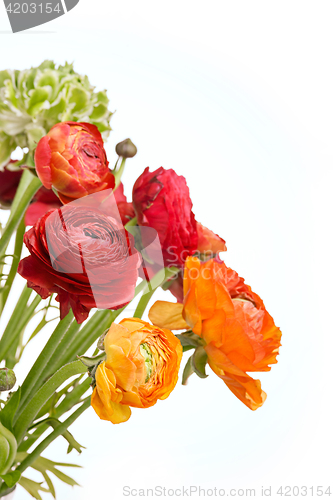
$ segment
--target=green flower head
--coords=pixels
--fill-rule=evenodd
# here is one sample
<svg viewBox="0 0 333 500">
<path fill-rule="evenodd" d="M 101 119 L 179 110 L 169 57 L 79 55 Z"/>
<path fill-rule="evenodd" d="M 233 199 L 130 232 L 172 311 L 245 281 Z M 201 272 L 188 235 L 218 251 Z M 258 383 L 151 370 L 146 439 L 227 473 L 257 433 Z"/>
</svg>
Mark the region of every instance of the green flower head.
<svg viewBox="0 0 333 500">
<path fill-rule="evenodd" d="M 11 154 L 17 146 L 24 148 L 28 148 L 31 155 L 40 139 L 49 132 L 52 126 L 61 121 L 75 121 L 88 122 L 97 126 L 105 140 L 108 136 L 110 131 L 110 119 L 112 114 L 108 108 L 109 100 L 105 91 L 95 92 L 95 88 L 91 85 L 87 76 L 80 75 L 74 71 L 72 63 L 57 67 L 53 61 L 44 61 L 40 66 L 23 71 L 13 70 L 0 71 L 0 169 L 8 162 Z"/>
</svg>

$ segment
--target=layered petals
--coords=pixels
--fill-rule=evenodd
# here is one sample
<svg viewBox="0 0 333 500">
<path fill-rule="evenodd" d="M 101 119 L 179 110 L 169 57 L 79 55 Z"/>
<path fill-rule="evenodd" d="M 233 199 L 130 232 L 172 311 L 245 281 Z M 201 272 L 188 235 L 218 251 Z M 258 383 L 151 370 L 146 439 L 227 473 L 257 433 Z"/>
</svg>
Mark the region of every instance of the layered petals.
<svg viewBox="0 0 333 500">
<path fill-rule="evenodd" d="M 108 163 L 101 135 L 96 126 L 88 123 L 70 122 L 63 122 L 52 127 L 48 134 L 39 141 L 35 153 L 35 163 L 37 173 L 46 189 L 56 189 L 62 202 L 66 203 L 96 192 L 114 187 L 114 176 L 108 167 Z"/>
<path fill-rule="evenodd" d="M 85 198 L 84 204 L 77 202 L 49 211 L 25 234 L 24 241 L 31 254 L 20 262 L 18 271 L 27 281 L 28 287 L 33 288 L 42 298 L 46 298 L 53 293 L 57 293 L 57 299 L 60 303 L 60 316 L 65 318 L 71 307 L 78 323 L 82 323 L 88 316 L 90 309 L 97 307 L 103 309 L 118 309 L 133 299 L 141 260 L 140 254 L 135 250 L 132 238 L 115 218 L 102 211 L 103 202 L 98 209 L 94 196 Z"/>
<path fill-rule="evenodd" d="M 162 167 L 153 172 L 147 167 L 143 173 L 136 181 L 133 188 L 133 206 L 139 224 L 153 228 L 157 231 L 162 248 L 165 265 L 173 265 L 182 268 L 187 256 L 194 254 L 197 248 L 198 237 L 196 223 L 192 209 L 192 203 L 185 178 L 176 174 L 174 170 L 167 170 Z"/>
<path fill-rule="evenodd" d="M 262 391 L 260 381 L 249 376 L 247 372 L 270 371 L 270 365 L 277 362 L 281 337 L 281 332 L 267 311 L 262 300 L 244 281 L 239 275 L 217 258 L 202 262 L 197 257 L 190 257 L 186 260 L 184 279 L 184 304 L 172 304 L 159 301 L 153 305 L 149 313 L 150 320 L 161 327 L 167 325 L 172 330 L 190 329 L 201 338 L 208 357 L 208 362 L 213 371 L 224 381 L 229 388 L 245 405 L 254 410 L 261 406 L 266 398 L 266 393 Z"/>
<path fill-rule="evenodd" d="M 176 385 L 182 353 L 182 349 L 179 341 L 168 329 L 162 329 L 136 318 L 130 318 L 121 320 L 120 325 L 113 323 L 104 340 L 104 344 L 107 360 L 99 365 L 96 372 L 96 385 L 92 398 L 92 405 L 100 418 L 115 423 L 127 421 L 131 414 L 130 407 L 145 408 L 151 407 L 160 399 L 166 399 L 170 394 Z"/>
</svg>

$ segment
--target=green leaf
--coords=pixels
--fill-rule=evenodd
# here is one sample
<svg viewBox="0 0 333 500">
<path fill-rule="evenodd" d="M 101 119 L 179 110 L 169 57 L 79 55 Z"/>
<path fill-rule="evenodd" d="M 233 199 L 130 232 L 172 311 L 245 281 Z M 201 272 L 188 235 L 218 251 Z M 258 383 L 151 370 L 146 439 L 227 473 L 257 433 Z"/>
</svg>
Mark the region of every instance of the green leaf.
<svg viewBox="0 0 333 500">
<path fill-rule="evenodd" d="M 201 378 L 207 378 L 208 376 L 205 371 L 205 367 L 207 362 L 208 357 L 206 352 L 203 346 L 199 346 L 195 351 L 192 357 L 192 367 L 194 372 Z"/>
<path fill-rule="evenodd" d="M 13 418 L 18 407 L 20 401 L 21 395 L 21 387 L 19 387 L 10 397 L 3 410 L 1 410 L 0 415 L 0 420 L 3 425 L 12 432 L 13 432 Z"/>
<path fill-rule="evenodd" d="M 41 486 L 42 483 L 38 483 L 30 479 L 29 479 L 22 476 L 21 477 L 18 483 L 19 484 L 34 498 L 37 500 L 42 500 L 42 498 L 39 493 L 40 491 L 45 492 L 49 492 L 49 490 Z"/>
<path fill-rule="evenodd" d="M 95 356 L 91 357 L 83 356 L 78 356 L 78 358 L 83 364 L 89 368 L 94 366 L 97 364 L 98 364 L 106 359 L 106 355 L 104 351 L 102 354 Z"/>
<path fill-rule="evenodd" d="M 192 364 L 192 355 L 188 360 L 185 366 L 183 373 L 182 381 L 182 385 L 186 385 L 190 376 L 194 373 L 193 367 Z"/>
<path fill-rule="evenodd" d="M 175 335 L 180 341 L 183 347 L 183 351 L 187 350 L 191 348 L 195 348 L 201 346 L 202 346 L 203 342 L 202 338 L 190 331 Z M 188 349 L 184 349 L 185 347 Z"/>
<path fill-rule="evenodd" d="M 28 102 L 28 108 L 27 110 L 29 114 L 33 116 L 37 114 L 42 107 L 45 106 L 45 101 L 48 100 L 49 96 L 49 91 L 46 87 L 41 87 L 30 91 L 30 99 Z"/>
<path fill-rule="evenodd" d="M 2 167 L 6 166 L 10 159 L 11 154 L 15 148 L 15 146 L 13 143 L 13 139 L 10 137 L 4 134 L 0 134 L 0 171 Z"/>
<path fill-rule="evenodd" d="M 86 409 L 90 407 L 91 401 L 91 397 L 87 397 L 78 409 L 73 413 L 63 422 L 50 434 L 41 442 L 38 445 L 20 464 L 17 469 L 23 472 L 28 467 L 35 462 L 35 461 L 48 446 L 59 436 L 65 432 L 68 428 Z"/>
<path fill-rule="evenodd" d="M 72 86 L 69 93 L 69 98 L 68 102 L 75 105 L 74 106 L 71 112 L 75 113 L 86 110 L 90 100 L 90 93 L 84 89 Z"/>
<path fill-rule="evenodd" d="M 184 352 L 186 352 L 190 350 L 195 349 L 195 346 L 191 345 L 184 345 L 183 347 L 182 345 L 183 351 Z"/>
<path fill-rule="evenodd" d="M 53 375 L 39 390 L 29 402 L 24 411 L 17 421 L 14 427 L 15 435 L 17 439 L 18 443 L 20 443 L 26 431 L 30 426 L 38 413 L 45 403 L 47 401 L 52 397 L 56 389 L 62 385 L 66 380 L 75 375 L 78 375 L 86 372 L 86 368 L 81 361 L 75 361 L 64 366 Z"/>
<path fill-rule="evenodd" d="M 11 74 L 10 70 L 2 70 L 4 71 L 0 71 L 0 87 L 3 87 L 6 80 L 11 80 L 12 78 L 12 72 Z"/>
<path fill-rule="evenodd" d="M 55 499 L 56 498 L 56 494 L 54 486 L 49 476 L 46 471 L 40 471 L 49 489 L 49 491 L 52 495 Z"/>
<path fill-rule="evenodd" d="M 9 488 L 11 488 L 20 480 L 21 474 L 19 471 L 16 470 L 0 476 Z"/>
<path fill-rule="evenodd" d="M 103 104 L 98 104 L 100 105 L 94 106 L 93 111 L 90 116 L 91 120 L 94 121 L 100 119 L 107 114 L 108 110 L 107 106 Z"/>
<path fill-rule="evenodd" d="M 46 131 L 45 128 L 39 125 L 32 123 L 28 125 L 27 124 L 26 130 L 28 142 L 28 145 L 29 149 L 33 151 L 37 146 L 38 143 L 42 137 L 46 135 Z"/>
<path fill-rule="evenodd" d="M 59 466 L 59 464 L 43 457 L 39 457 L 31 466 L 31 467 L 40 472 L 44 473 L 48 471 L 55 475 L 59 479 L 65 483 L 74 486 L 80 486 L 76 481 L 56 468 L 56 464 Z M 74 464 L 60 464 L 60 466 L 78 467 L 80 467 Z"/>
</svg>

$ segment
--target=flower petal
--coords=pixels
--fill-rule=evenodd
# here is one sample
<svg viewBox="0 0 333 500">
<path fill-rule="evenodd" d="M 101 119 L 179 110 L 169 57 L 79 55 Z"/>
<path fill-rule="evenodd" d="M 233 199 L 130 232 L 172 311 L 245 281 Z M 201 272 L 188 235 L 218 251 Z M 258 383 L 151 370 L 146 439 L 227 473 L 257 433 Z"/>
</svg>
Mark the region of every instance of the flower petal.
<svg viewBox="0 0 333 500">
<path fill-rule="evenodd" d="M 165 301 L 156 301 L 149 311 L 148 316 L 150 320 L 153 324 L 162 328 L 166 328 L 170 330 L 177 330 L 188 329 L 188 326 L 182 315 L 183 308 L 183 304 L 179 303 L 172 303 Z"/>
</svg>

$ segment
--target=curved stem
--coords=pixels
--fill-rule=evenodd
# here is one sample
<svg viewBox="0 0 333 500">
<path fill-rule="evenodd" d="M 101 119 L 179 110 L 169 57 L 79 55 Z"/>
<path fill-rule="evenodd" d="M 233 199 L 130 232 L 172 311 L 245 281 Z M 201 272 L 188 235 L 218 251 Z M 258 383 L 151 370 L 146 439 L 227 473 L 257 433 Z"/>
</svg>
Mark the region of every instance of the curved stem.
<svg viewBox="0 0 333 500">
<path fill-rule="evenodd" d="M 14 253 L 10 270 L 0 298 L 1 298 L 1 304 L 0 313 L 2 312 L 6 304 L 8 296 L 10 292 L 14 279 L 16 275 L 18 266 L 21 256 L 23 245 L 23 238 L 25 231 L 25 224 L 23 218 L 18 226 L 15 240 L 15 244 Z"/>
<path fill-rule="evenodd" d="M 29 298 L 33 290 L 26 287 L 23 290 L 14 310 L 8 322 L 4 332 L 0 341 L 0 360 L 4 359 L 8 351 L 14 342 L 20 334 L 20 331 L 18 327 L 21 319 L 22 319 L 22 313 L 26 308 Z"/>
<path fill-rule="evenodd" d="M 122 160 L 119 169 L 113 172 L 115 179 L 115 185 L 114 190 L 118 187 L 121 182 L 121 178 L 123 174 L 125 166 L 126 160 L 126 158 L 122 158 Z"/>
<path fill-rule="evenodd" d="M 129 221 L 125 226 L 125 229 L 129 228 L 129 227 L 138 225 L 137 218 L 138 217 L 135 217 Z"/>
<path fill-rule="evenodd" d="M 34 176 L 29 170 L 25 170 L 21 178 L 20 183 L 13 202 L 10 216 L 3 233 L 0 242 L 0 256 L 3 255 L 12 235 L 17 228 L 24 215 L 25 212 L 32 198 L 36 192 L 42 185 L 38 177 Z"/>
<path fill-rule="evenodd" d="M 142 295 L 141 299 L 140 300 L 137 305 L 136 309 L 133 315 L 134 318 L 139 318 L 141 319 L 144 312 L 152 296 L 156 290 L 157 289 L 154 289 Z"/>
</svg>

